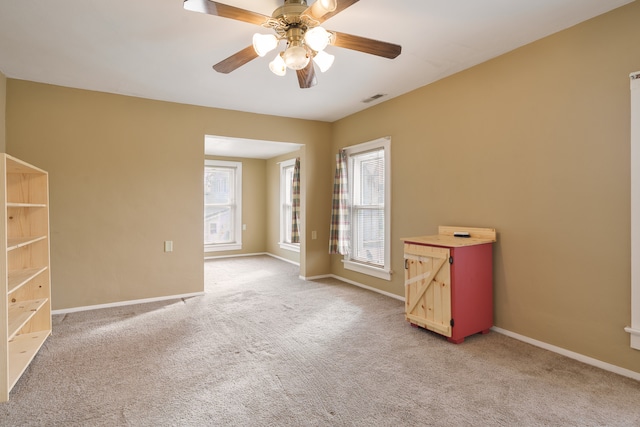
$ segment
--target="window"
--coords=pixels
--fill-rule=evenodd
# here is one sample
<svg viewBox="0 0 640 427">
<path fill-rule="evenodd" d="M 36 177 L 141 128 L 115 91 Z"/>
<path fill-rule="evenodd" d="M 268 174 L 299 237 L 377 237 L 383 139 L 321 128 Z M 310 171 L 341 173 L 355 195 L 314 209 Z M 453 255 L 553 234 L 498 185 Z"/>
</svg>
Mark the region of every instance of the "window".
<svg viewBox="0 0 640 427">
<path fill-rule="evenodd" d="M 241 183 L 242 169 L 242 163 L 236 162 L 213 160 L 205 160 L 204 181 L 204 238 L 205 252 L 212 251 L 238 250 L 242 248 L 241 213 L 241 195 L 242 187 Z"/>
<path fill-rule="evenodd" d="M 292 220 L 293 198 L 293 179 L 295 163 L 296 159 L 292 159 L 280 163 L 280 240 L 279 244 L 281 248 L 299 252 L 300 248 L 299 243 L 292 243 Z"/>
<path fill-rule="evenodd" d="M 390 141 L 387 137 L 377 140 L 346 148 L 349 192 L 350 222 L 350 250 L 344 261 L 345 268 L 388 280 L 390 280 L 390 148 Z"/>
</svg>

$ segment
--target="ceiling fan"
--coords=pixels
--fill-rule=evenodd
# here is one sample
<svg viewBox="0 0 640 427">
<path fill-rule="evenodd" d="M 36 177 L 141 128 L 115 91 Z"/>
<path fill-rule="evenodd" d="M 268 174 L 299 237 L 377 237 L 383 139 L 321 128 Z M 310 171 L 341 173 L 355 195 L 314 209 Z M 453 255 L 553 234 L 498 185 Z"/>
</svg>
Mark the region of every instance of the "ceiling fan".
<svg viewBox="0 0 640 427">
<path fill-rule="evenodd" d="M 271 17 L 214 1 L 210 0 L 184 0 L 184 8 L 188 10 L 233 19 L 258 25 L 272 29 L 275 34 L 254 34 L 253 44 L 214 65 L 214 70 L 221 73 L 230 73 L 248 62 L 277 48 L 282 40 L 286 40 L 286 48 L 275 56 L 269 67 L 274 74 L 284 76 L 288 68 L 296 71 L 300 87 L 309 88 L 317 84 L 314 66 L 314 61 L 323 73 L 333 64 L 334 57 L 323 50 L 327 45 L 331 45 L 392 59 L 401 54 L 401 46 L 394 44 L 334 31 L 329 31 L 320 26 L 323 22 L 357 2 L 359 0 L 316 0 L 308 7 L 305 0 L 284 0 L 284 4 L 273 12 Z"/>
</svg>

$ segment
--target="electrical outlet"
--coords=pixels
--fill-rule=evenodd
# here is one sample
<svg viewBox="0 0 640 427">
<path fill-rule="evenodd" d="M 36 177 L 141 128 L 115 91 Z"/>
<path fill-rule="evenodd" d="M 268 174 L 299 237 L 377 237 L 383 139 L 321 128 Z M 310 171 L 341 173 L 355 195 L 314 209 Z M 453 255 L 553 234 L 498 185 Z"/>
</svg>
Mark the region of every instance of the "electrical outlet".
<svg viewBox="0 0 640 427">
<path fill-rule="evenodd" d="M 164 244 L 164 252 L 172 252 L 173 250 L 173 242 L 171 241 L 165 241 Z"/>
<path fill-rule="evenodd" d="M 312 240 L 316 240 L 317 238 L 317 231 L 312 231 L 311 234 Z"/>
</svg>

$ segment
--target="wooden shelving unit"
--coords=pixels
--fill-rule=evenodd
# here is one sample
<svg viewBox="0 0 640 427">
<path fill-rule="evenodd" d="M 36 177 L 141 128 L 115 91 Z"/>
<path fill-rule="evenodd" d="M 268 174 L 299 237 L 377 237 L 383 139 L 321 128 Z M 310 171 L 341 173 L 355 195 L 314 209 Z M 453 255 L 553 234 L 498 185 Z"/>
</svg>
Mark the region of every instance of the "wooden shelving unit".
<svg viewBox="0 0 640 427">
<path fill-rule="evenodd" d="M 4 205 L 0 211 L 0 251 L 3 255 L 0 259 L 0 290 L 4 295 L 0 300 L 0 402 L 8 401 L 11 390 L 37 353 L 51 332 L 51 305 L 49 240 L 48 173 L 2 152 L 0 159 L 0 191 L 2 195 L 0 199 Z"/>
</svg>

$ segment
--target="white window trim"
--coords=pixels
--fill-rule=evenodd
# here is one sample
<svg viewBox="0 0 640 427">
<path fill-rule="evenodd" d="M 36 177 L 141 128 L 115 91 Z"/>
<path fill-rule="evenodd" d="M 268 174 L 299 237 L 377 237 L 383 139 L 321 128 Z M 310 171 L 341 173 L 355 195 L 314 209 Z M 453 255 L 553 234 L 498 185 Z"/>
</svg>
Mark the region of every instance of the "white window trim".
<svg viewBox="0 0 640 427">
<path fill-rule="evenodd" d="M 285 229 L 284 231 L 285 220 L 283 217 L 283 211 L 282 207 L 286 198 L 284 182 L 285 174 L 285 168 L 294 167 L 296 159 L 292 159 L 280 162 L 280 177 L 279 186 L 280 194 L 279 217 L 279 240 L 278 245 L 282 249 L 300 253 L 300 244 L 287 242 L 285 240 Z"/>
<path fill-rule="evenodd" d="M 347 254 L 342 261 L 345 269 L 368 275 L 390 281 L 391 279 L 391 258 L 390 254 L 391 240 L 391 178 L 390 137 L 386 137 L 344 148 L 348 158 L 352 154 L 383 148 L 384 152 L 385 170 L 385 230 L 384 237 L 385 241 L 384 254 L 384 267 L 379 267 L 370 265 L 350 259 L 350 254 Z"/>
<path fill-rule="evenodd" d="M 630 334 L 630 342 L 632 348 L 640 350 L 640 71 L 630 74 L 631 104 L 631 326 L 624 329 Z"/>
<path fill-rule="evenodd" d="M 236 169 L 235 178 L 236 195 L 241 197 L 236 197 L 235 224 L 235 242 L 231 243 L 213 244 L 204 244 L 204 252 L 214 252 L 236 250 L 242 250 L 242 184 L 242 163 L 234 161 L 214 160 L 205 159 L 205 166 L 214 166 L 231 167 Z"/>
</svg>

